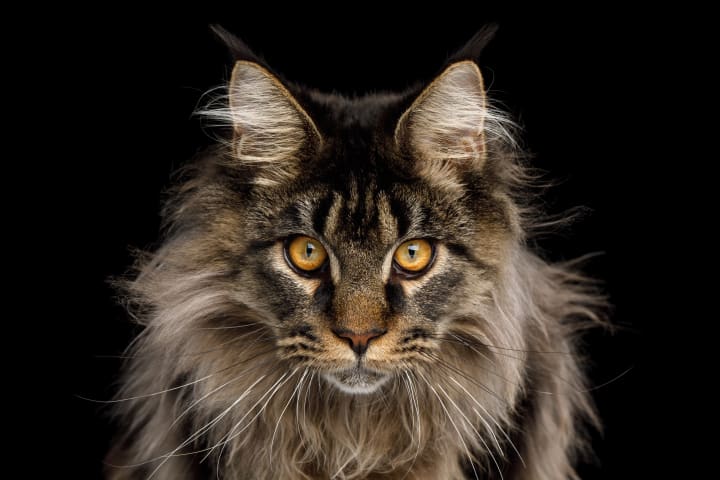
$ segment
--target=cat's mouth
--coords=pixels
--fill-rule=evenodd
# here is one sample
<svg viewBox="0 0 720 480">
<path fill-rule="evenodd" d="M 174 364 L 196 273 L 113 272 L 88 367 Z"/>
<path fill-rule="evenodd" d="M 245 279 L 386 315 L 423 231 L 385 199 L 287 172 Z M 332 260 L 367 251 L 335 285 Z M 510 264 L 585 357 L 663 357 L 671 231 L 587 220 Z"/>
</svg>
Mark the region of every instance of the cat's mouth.
<svg viewBox="0 0 720 480">
<path fill-rule="evenodd" d="M 386 383 L 390 376 L 388 374 L 371 370 L 361 364 L 357 364 L 353 367 L 348 369 L 329 372 L 325 372 L 323 375 L 329 382 L 344 392 L 354 394 L 369 394 L 378 390 L 382 385 Z"/>
</svg>

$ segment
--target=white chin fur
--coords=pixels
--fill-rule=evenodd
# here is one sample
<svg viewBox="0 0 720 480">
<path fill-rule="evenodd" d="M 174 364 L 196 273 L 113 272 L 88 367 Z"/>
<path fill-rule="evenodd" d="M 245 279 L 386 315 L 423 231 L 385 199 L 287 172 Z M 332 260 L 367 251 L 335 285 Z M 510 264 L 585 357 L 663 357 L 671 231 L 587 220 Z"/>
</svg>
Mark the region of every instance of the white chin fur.
<svg viewBox="0 0 720 480">
<path fill-rule="evenodd" d="M 339 372 L 323 373 L 323 377 L 330 383 L 342 391 L 349 394 L 360 395 L 370 394 L 375 392 L 388 381 L 389 375 L 377 373 L 363 369 L 355 368 Z"/>
</svg>

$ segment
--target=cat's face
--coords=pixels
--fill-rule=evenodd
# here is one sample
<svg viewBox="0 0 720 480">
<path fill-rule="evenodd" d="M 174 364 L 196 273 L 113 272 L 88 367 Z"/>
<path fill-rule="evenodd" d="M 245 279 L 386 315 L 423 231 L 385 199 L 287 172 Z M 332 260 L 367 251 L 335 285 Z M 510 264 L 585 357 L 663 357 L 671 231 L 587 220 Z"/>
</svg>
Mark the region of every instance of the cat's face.
<svg viewBox="0 0 720 480">
<path fill-rule="evenodd" d="M 432 361 L 442 333 L 468 309 L 468 299 L 483 296 L 492 280 L 504 234 L 497 211 L 478 215 L 470 205 L 472 199 L 445 199 L 437 195 L 431 186 L 379 180 L 375 173 L 363 172 L 363 179 L 349 173 L 336 172 L 334 185 L 324 184 L 297 190 L 284 204 L 280 214 L 267 220 L 267 229 L 257 228 L 267 245 L 256 250 L 246 278 L 261 283 L 268 309 L 275 313 L 278 352 L 282 357 L 317 369 L 342 390 L 354 392 L 371 392 L 400 369 L 411 368 L 415 363 Z"/>
<path fill-rule="evenodd" d="M 373 393 L 392 377 L 421 364 L 442 362 L 441 342 L 453 341 L 452 332 L 460 336 L 469 325 L 477 326 L 482 302 L 488 300 L 512 234 L 512 212 L 492 167 L 484 125 L 486 114 L 481 76 L 475 65 L 468 62 L 453 65 L 413 102 L 397 97 L 339 101 L 318 109 L 312 118 L 272 76 L 256 65 L 241 63 L 235 68 L 230 93 L 230 114 L 236 131 L 228 170 L 219 174 L 224 188 L 236 190 L 235 204 L 212 212 L 215 225 L 223 238 L 206 239 L 227 252 L 222 261 L 233 262 L 238 299 L 272 330 L 277 355 L 289 364 L 312 368 L 345 393 Z M 224 225 L 240 226 L 242 233 L 230 232 Z"/>
</svg>

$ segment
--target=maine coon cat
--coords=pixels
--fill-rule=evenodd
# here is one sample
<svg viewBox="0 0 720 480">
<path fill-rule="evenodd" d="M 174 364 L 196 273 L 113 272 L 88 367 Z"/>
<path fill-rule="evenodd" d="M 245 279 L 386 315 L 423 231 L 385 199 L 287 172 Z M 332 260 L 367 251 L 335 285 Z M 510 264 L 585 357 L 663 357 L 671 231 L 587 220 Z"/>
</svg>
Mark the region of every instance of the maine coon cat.
<svg viewBox="0 0 720 480">
<path fill-rule="evenodd" d="M 132 314 L 145 328 L 133 344 L 115 411 L 121 432 L 107 460 L 111 479 L 514 479 L 553 480 L 577 478 L 572 465 L 583 446 L 582 424 L 595 419 L 575 345 L 578 330 L 596 319 L 600 301 L 579 275 L 566 266 L 548 264 L 527 248 L 526 233 L 535 220 L 523 191 L 529 180 L 508 119 L 489 104 L 476 55 L 489 35 L 480 35 L 452 59 L 429 85 L 408 91 L 349 98 L 315 91 L 285 81 L 227 32 L 218 30 L 237 58 L 225 96 L 202 113 L 228 130 L 227 139 L 193 163 L 164 211 L 165 233 L 163 246 L 139 260 L 137 275 L 124 286 Z"/>
</svg>

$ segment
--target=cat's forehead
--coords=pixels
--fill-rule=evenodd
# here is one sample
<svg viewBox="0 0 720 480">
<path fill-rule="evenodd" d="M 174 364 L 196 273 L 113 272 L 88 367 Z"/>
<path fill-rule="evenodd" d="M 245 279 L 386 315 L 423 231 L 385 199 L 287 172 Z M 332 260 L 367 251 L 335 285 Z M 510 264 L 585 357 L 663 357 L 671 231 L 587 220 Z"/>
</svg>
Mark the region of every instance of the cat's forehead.
<svg viewBox="0 0 720 480">
<path fill-rule="evenodd" d="M 347 171 L 319 182 L 310 188 L 298 189 L 285 212 L 285 221 L 302 229 L 302 233 L 313 234 L 336 245 L 368 245 L 383 251 L 404 238 L 429 237 L 438 239 L 454 235 L 457 231 L 454 218 L 464 223 L 467 214 L 460 214 L 461 205 L 447 202 L 437 196 L 431 187 L 417 182 L 410 184 L 390 173 L 383 174 L 366 170 L 359 174 L 355 171 Z"/>
<path fill-rule="evenodd" d="M 408 106 L 414 92 L 401 92 L 374 93 L 351 97 L 338 94 L 307 90 L 300 94 L 303 105 L 309 110 L 311 115 L 325 133 L 331 135 L 347 135 L 356 132 L 374 132 L 390 123 L 394 123 L 402 109 Z"/>
<path fill-rule="evenodd" d="M 369 242 L 387 246 L 406 233 L 411 212 L 407 211 L 404 204 L 399 204 L 394 191 L 380 187 L 374 177 L 360 177 L 352 175 L 345 178 L 343 182 L 337 182 L 335 188 L 329 190 L 319 197 L 317 203 L 313 207 L 313 229 L 325 238 L 333 240 L 338 243 L 364 243 Z"/>
<path fill-rule="evenodd" d="M 339 194 L 352 199 L 359 197 L 371 199 L 380 192 L 388 193 L 397 190 L 398 185 L 404 183 L 416 183 L 404 166 L 394 136 L 398 117 L 405 104 L 404 96 L 397 94 L 371 94 L 356 98 L 348 98 L 336 95 L 318 93 L 313 97 L 314 105 L 310 112 L 322 136 L 322 146 L 306 163 L 306 178 L 322 184 L 327 189 L 336 190 Z"/>
</svg>

